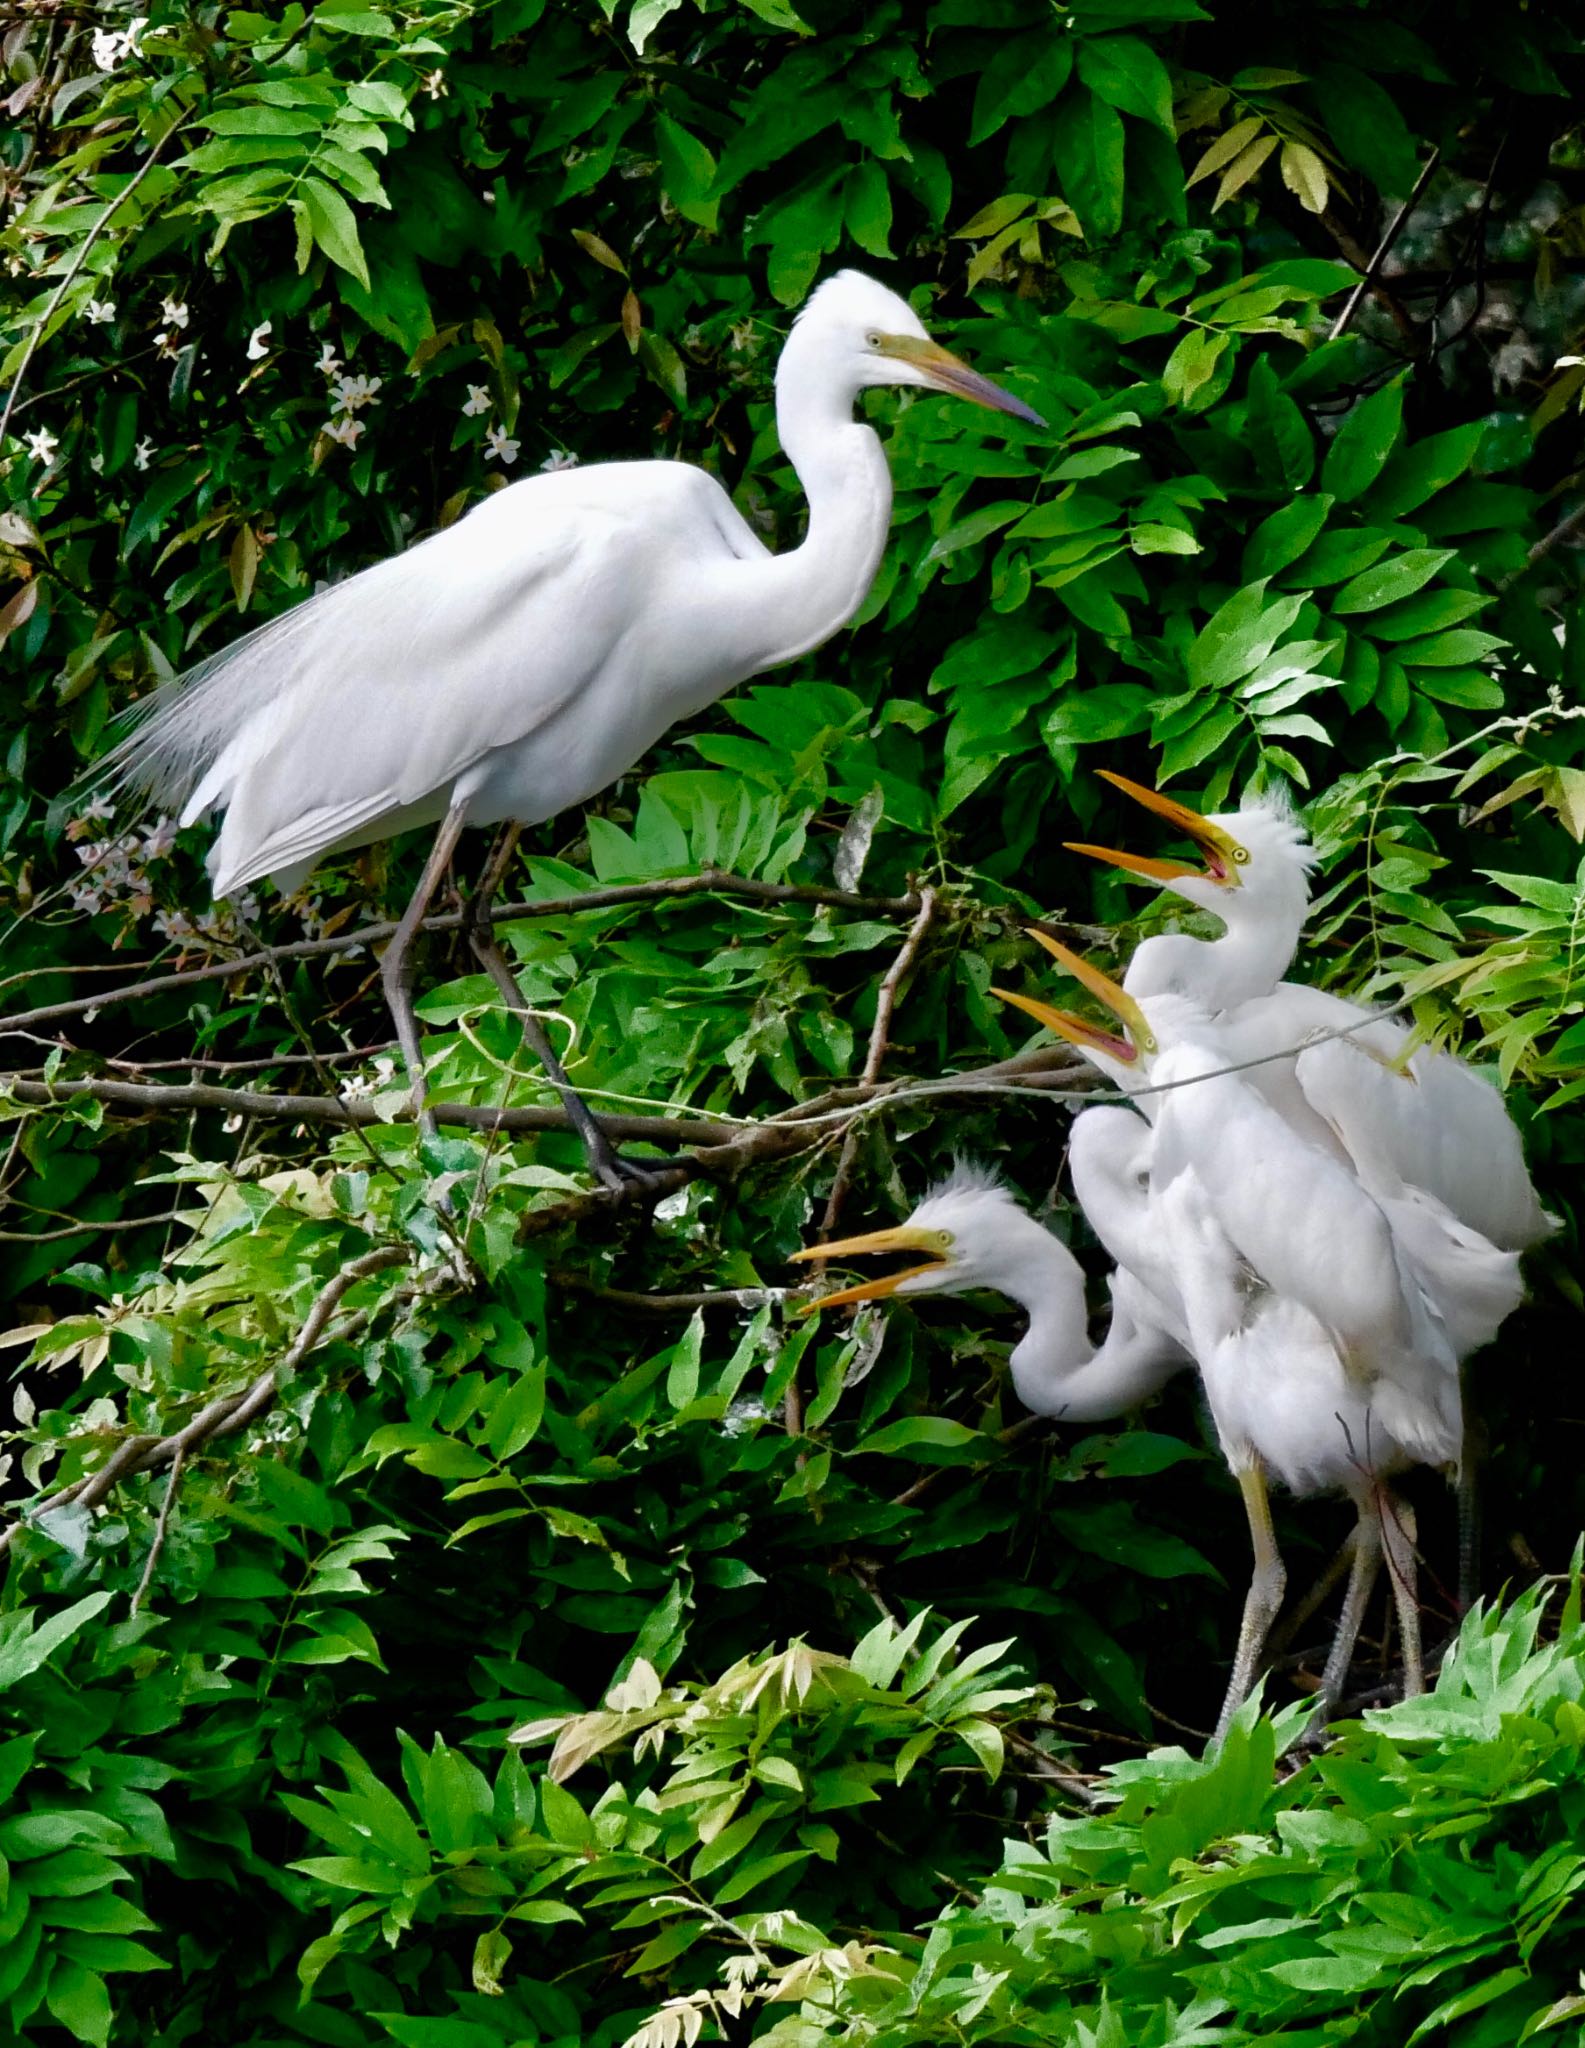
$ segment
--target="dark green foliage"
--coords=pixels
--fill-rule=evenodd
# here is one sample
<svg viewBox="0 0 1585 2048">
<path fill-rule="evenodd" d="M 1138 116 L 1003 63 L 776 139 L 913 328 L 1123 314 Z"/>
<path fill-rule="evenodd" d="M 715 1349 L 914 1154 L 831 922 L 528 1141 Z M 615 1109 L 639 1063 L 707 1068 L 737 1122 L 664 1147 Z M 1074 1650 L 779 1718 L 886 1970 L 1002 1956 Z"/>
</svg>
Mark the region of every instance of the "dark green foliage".
<svg viewBox="0 0 1585 2048">
<path fill-rule="evenodd" d="M 1577 526 L 1581 250 L 1580 41 L 1573 9 L 1125 0 L 790 6 L 785 0 L 419 0 L 412 6 L 158 11 L 127 50 L 132 17 L 34 10 L 5 30 L 3 380 L 22 380 L 0 459 L 0 891 L 10 1032 L 4 1267 L 14 1399 L 0 1658 L 0 2036 L 148 2048 L 738 2041 L 1188 2043 L 1578 2037 L 1579 1619 L 1530 1597 L 1473 1621 L 1434 1701 L 1370 1717 L 1292 1777 L 1272 1765 L 1297 1694 L 1286 1670 L 1216 1760 L 1133 1754 L 1086 1813 L 1070 1779 L 1214 1716 L 1246 1565 L 1239 1509 L 1184 1386 L 1136 1427 L 1086 1436 L 1024 1418 L 1006 1383 L 1007 1313 L 977 1300 L 839 1326 L 770 1295 L 818 1224 L 850 1130 L 848 1226 L 902 1212 L 958 1149 L 995 1160 L 1100 1271 L 1059 1179 L 1066 1104 L 1050 1092 L 830 1099 L 816 1146 L 716 1165 L 642 1227 L 591 1204 L 565 1134 L 414 1141 L 368 951 L 318 952 L 93 1007 L 115 985 L 349 930 L 406 895 L 416 847 L 326 865 L 303 900 L 209 910 L 203 844 L 66 796 L 122 706 L 237 634 L 549 461 L 676 455 L 715 470 L 776 547 L 797 541 L 802 504 L 775 437 L 769 373 L 794 306 L 838 264 L 884 273 L 945 339 L 1046 414 L 1045 434 L 930 397 L 869 400 L 898 488 L 893 544 L 856 627 L 790 672 L 745 685 L 585 812 L 530 832 L 505 941 L 584 1085 L 615 1109 L 758 1124 L 852 1082 L 923 882 L 937 902 L 891 1023 L 887 1082 L 974 1071 L 1021 1047 L 990 986 L 1041 986 L 1047 966 L 1020 930 L 1039 911 L 1126 947 L 1169 915 L 1062 850 L 1064 839 L 1143 841 L 1092 768 L 1163 782 L 1205 808 L 1289 787 L 1323 859 L 1303 975 L 1411 1009 L 1423 1032 L 1495 1063 L 1566 1237 L 1532 1261 L 1533 1300 L 1473 1375 L 1488 1440 L 1486 1577 L 1564 1564 L 1580 1527 L 1574 1219 L 1585 1067 Z M 434 935 L 422 1003 L 436 1094 L 477 1105 L 546 1101 L 466 949 Z M 590 886 L 664 885 L 705 868 L 858 900 L 697 894 L 579 906 Z M 1452 1513 L 1438 1479 L 1419 1477 L 1432 1641 L 1451 1625 Z M 262 1384 L 256 1408 L 87 1500 L 53 1499 Z M 230 1096 L 42 1103 L 43 1083 L 171 1085 L 192 1078 Z M 268 1099 L 350 1085 L 379 1120 L 340 1131 Z M 1342 1528 L 1320 1504 L 1283 1515 L 1296 1579 Z M 1357 309 L 1352 286 L 1435 149 L 1438 163 Z M 296 1340 L 352 1262 L 379 1250 L 316 1337 Z"/>
</svg>

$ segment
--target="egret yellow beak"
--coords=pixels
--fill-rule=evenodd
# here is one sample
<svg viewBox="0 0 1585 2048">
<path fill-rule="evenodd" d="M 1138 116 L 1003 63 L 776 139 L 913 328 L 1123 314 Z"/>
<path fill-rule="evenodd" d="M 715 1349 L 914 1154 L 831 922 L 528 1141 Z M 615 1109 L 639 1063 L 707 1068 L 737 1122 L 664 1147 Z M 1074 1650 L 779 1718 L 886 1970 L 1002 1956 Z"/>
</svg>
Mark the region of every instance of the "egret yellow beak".
<svg viewBox="0 0 1585 2048">
<path fill-rule="evenodd" d="M 1114 1058 L 1132 1063 L 1157 1048 L 1155 1038 L 1137 1002 L 1113 979 L 1040 930 L 1029 929 L 1028 934 L 1060 963 L 1068 973 L 1101 1001 L 1124 1026 L 1123 1034 L 1110 1032 L 1091 1021 L 1013 992 L 993 988 L 992 993 L 1028 1014 L 1056 1034 L 1085 1050 L 1100 1049 Z"/>
<path fill-rule="evenodd" d="M 1112 771 L 1100 770 L 1099 775 L 1139 804 L 1169 821 L 1195 843 L 1205 859 L 1203 870 L 1187 864 L 1138 856 L 1114 849 L 1083 843 L 1066 842 L 1066 848 L 1150 880 L 1164 883 L 1183 876 L 1201 876 L 1229 889 L 1242 886 L 1241 868 L 1248 863 L 1249 853 L 1232 835 L 1188 807 Z"/>
<path fill-rule="evenodd" d="M 879 338 L 879 353 L 914 366 L 932 388 L 1011 415 L 1039 428 L 1047 424 L 1043 417 L 1014 395 L 974 370 L 957 357 L 928 338 L 883 333 Z"/>
<path fill-rule="evenodd" d="M 805 1305 L 800 1314 L 892 1295 L 903 1282 L 918 1275 L 938 1270 L 946 1262 L 942 1233 L 906 1224 L 886 1230 L 807 1248 L 791 1255 L 791 1262 L 796 1263 L 915 1251 L 928 1253 L 927 1261 L 844 1289 Z"/>
</svg>

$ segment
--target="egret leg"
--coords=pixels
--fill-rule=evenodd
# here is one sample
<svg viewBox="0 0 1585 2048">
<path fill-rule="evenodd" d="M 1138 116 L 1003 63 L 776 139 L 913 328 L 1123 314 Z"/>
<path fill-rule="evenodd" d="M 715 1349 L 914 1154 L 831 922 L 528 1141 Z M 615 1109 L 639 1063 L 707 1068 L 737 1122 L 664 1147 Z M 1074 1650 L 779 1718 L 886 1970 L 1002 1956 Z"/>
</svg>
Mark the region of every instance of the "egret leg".
<svg viewBox="0 0 1585 2048">
<path fill-rule="evenodd" d="M 1380 1512 L 1374 1498 L 1369 1496 L 1360 1505 L 1348 1586 L 1320 1686 L 1316 1706 L 1305 1732 L 1305 1740 L 1314 1740 L 1324 1730 L 1332 1707 L 1344 1689 L 1369 1597 L 1380 1566 L 1383 1540 Z"/>
<path fill-rule="evenodd" d="M 413 1000 L 414 966 L 412 955 L 413 942 L 449 863 L 467 819 L 466 802 L 453 804 L 442 821 L 422 875 L 381 960 L 382 981 L 413 1095 L 413 1105 L 422 1137 L 433 1139 L 438 1128 L 426 1102 L 426 1083 Z"/>
<path fill-rule="evenodd" d="M 1294 1639 L 1299 1631 L 1320 1608 L 1351 1567 L 1356 1541 L 1355 1531 L 1351 1529 L 1309 1590 L 1291 1611 L 1280 1629 L 1273 1632 L 1269 1640 L 1269 1649 L 1272 1655 L 1280 1655 Z"/>
<path fill-rule="evenodd" d="M 1249 1693 L 1259 1669 L 1266 1639 L 1282 1601 L 1286 1580 L 1285 1570 L 1276 1542 L 1264 1473 L 1257 1464 L 1237 1473 L 1250 1530 L 1254 1562 L 1229 1684 L 1213 1740 L 1220 1741 Z"/>
<path fill-rule="evenodd" d="M 1466 1409 L 1466 1421 L 1457 1483 L 1458 1557 L 1457 1610 L 1460 1616 L 1467 1612 L 1479 1595 L 1481 1527 L 1480 1500 L 1480 1472 L 1485 1446 L 1485 1433 L 1477 1418 Z"/>
<path fill-rule="evenodd" d="M 1381 1520 L 1383 1546 L 1398 1620 L 1404 1673 L 1403 1698 L 1422 1696 L 1425 1689 L 1417 1583 L 1416 1524 L 1412 1508 L 1398 1496 L 1387 1493 Z"/>
<path fill-rule="evenodd" d="M 512 826 L 502 840 L 470 902 L 469 938 L 475 955 L 494 981 L 510 1014 L 514 1017 L 524 1040 L 559 1095 L 573 1129 L 583 1144 L 593 1173 L 607 1189 L 616 1194 L 640 1193 L 654 1185 L 654 1177 L 644 1169 L 623 1158 L 569 1080 L 536 1013 L 528 1005 L 486 915 L 491 898 L 502 881 L 516 847 L 521 827 Z"/>
</svg>

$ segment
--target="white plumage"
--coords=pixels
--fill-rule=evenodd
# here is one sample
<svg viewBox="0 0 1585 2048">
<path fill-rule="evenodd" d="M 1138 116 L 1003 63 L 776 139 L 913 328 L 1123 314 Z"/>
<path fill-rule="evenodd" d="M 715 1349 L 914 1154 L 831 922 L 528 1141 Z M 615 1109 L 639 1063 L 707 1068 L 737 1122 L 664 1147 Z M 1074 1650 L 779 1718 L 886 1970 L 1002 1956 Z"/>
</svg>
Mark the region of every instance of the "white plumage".
<svg viewBox="0 0 1585 2048">
<path fill-rule="evenodd" d="M 1017 1397 L 1034 1412 L 1077 1423 L 1115 1419 L 1141 1404 L 1190 1360 L 1146 1290 L 1125 1273 L 1113 1276 L 1111 1327 L 1099 1348 L 1090 1339 L 1083 1272 L 1070 1250 L 1025 1211 L 998 1177 L 981 1169 L 960 1166 L 946 1182 L 929 1193 L 901 1226 L 803 1250 L 796 1261 L 860 1258 L 887 1253 L 921 1253 L 927 1262 L 824 1296 L 816 1307 L 887 1297 L 964 1293 L 980 1287 L 1003 1294 L 1027 1311 L 1028 1327 L 1009 1357 Z M 1122 1148 L 1112 1164 L 1119 1187 L 1127 1182 L 1136 1139 L 1121 1131 Z M 1135 1198 L 1142 1212 L 1146 1198 L 1142 1189 Z"/>
<path fill-rule="evenodd" d="M 585 800 L 631 767 L 674 722 L 693 715 L 743 678 L 796 658 L 834 633 L 862 603 L 883 552 L 891 507 L 890 477 L 877 435 L 852 417 L 853 402 L 867 385 L 914 385 L 954 393 L 1034 421 L 1038 415 L 934 345 L 908 304 L 872 279 L 843 271 L 813 294 L 777 365 L 777 421 L 783 444 L 809 495 L 809 537 L 787 553 L 772 556 L 713 477 L 682 462 L 628 462 L 533 476 L 493 495 L 456 525 L 328 590 L 203 664 L 162 698 L 111 759 L 111 772 L 194 820 L 214 810 L 226 814 L 210 865 L 217 896 L 269 874 L 291 888 L 326 854 L 436 821 L 461 804 L 470 823 L 534 822 Z"/>
<path fill-rule="evenodd" d="M 711 475 L 679 462 L 631 462 L 532 476 L 492 496 L 455 526 L 335 586 L 202 664 L 149 707 L 95 775 L 156 797 L 186 824 L 223 814 L 209 863 L 214 894 L 226 897 L 267 874 L 292 891 L 325 855 L 438 823 L 431 859 L 381 962 L 384 982 L 423 1128 L 432 1135 L 412 992 L 411 943 L 466 824 L 533 824 L 587 799 L 631 768 L 671 725 L 700 711 L 739 681 L 817 647 L 856 613 L 884 552 L 891 510 L 890 474 L 878 435 L 852 417 L 855 400 L 869 386 L 906 385 L 947 392 L 1042 425 L 1031 409 L 932 342 L 908 304 L 875 281 L 848 270 L 820 287 L 799 318 L 777 364 L 777 429 L 808 496 L 808 536 L 785 554 L 770 554 Z M 643 1175 L 624 1166 L 572 1088 L 520 993 L 484 916 L 486 891 L 472 903 L 471 941 L 556 1088 L 602 1179 L 614 1190 Z"/>
</svg>

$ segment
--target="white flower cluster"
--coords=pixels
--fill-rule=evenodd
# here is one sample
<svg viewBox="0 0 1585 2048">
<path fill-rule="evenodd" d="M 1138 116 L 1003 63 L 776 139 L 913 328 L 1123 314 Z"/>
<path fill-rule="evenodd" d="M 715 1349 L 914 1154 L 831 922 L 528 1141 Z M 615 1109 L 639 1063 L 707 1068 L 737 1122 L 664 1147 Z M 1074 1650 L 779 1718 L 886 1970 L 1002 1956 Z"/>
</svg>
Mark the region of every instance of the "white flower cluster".
<svg viewBox="0 0 1585 2048">
<path fill-rule="evenodd" d="M 161 816 L 146 830 L 96 840 L 85 835 L 113 816 L 113 806 L 97 797 L 68 825 L 67 836 L 76 843 L 76 854 L 86 871 L 67 892 L 73 908 L 90 916 L 116 910 L 137 919 L 148 915 L 154 908 L 154 895 L 147 864 L 168 858 L 175 844 L 175 821 Z"/>
<path fill-rule="evenodd" d="M 368 1099 L 390 1087 L 396 1075 L 396 1063 L 394 1057 L 382 1055 L 374 1060 L 371 1067 L 349 1077 L 342 1082 L 341 1091 L 343 1099 L 351 1100 Z"/>
<path fill-rule="evenodd" d="M 354 448 L 365 429 L 366 423 L 354 416 L 364 408 L 379 403 L 378 394 L 383 384 L 382 378 L 342 373 L 342 365 L 328 342 L 323 345 L 318 367 L 331 379 L 330 399 L 336 415 L 321 429 L 327 437 L 345 447 Z"/>
<path fill-rule="evenodd" d="M 114 819 L 114 805 L 104 796 L 94 796 L 65 828 L 85 871 L 67 892 L 73 909 L 88 915 L 118 913 L 130 920 L 145 918 L 154 910 L 155 897 L 150 865 L 168 860 L 176 847 L 177 823 L 166 815 L 139 829 L 101 837 L 93 836 Z M 253 920 L 260 908 L 251 892 L 239 898 L 192 919 L 182 911 L 162 911 L 153 917 L 154 932 L 179 945 L 234 943 L 238 936 L 237 919 Z"/>
<path fill-rule="evenodd" d="M 91 40 L 91 50 L 94 63 L 99 70 L 107 72 L 114 71 L 127 56 L 138 53 L 138 39 L 148 22 L 148 17 L 133 17 L 125 31 L 120 32 L 103 28 L 94 30 Z"/>
</svg>

